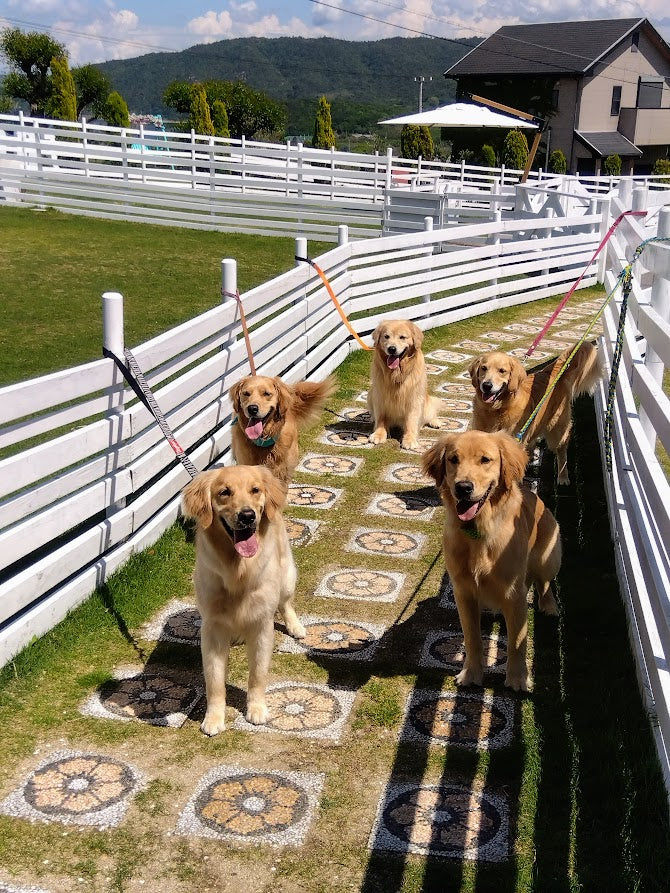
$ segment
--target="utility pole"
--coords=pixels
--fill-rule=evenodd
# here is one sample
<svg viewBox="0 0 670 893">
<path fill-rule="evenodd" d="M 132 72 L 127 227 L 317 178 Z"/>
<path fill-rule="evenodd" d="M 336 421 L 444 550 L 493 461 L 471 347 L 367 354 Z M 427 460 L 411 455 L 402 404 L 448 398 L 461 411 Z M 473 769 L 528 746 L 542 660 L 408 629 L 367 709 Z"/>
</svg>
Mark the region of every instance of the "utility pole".
<svg viewBox="0 0 670 893">
<path fill-rule="evenodd" d="M 414 81 L 419 83 L 419 97 L 418 110 L 420 114 L 422 112 L 423 96 L 423 85 L 426 80 L 425 76 L 415 76 Z M 432 75 L 427 78 L 428 81 L 432 81 Z"/>
</svg>

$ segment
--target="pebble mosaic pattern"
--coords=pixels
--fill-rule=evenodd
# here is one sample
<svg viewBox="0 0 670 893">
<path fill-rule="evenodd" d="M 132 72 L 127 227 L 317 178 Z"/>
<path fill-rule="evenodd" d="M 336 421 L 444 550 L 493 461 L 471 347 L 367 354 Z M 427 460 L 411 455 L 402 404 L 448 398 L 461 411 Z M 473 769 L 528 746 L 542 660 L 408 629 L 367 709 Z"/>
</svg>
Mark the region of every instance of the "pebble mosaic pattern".
<svg viewBox="0 0 670 893">
<path fill-rule="evenodd" d="M 80 712 L 85 715 L 124 721 L 136 720 L 154 725 L 180 728 L 204 694 L 204 687 L 195 683 L 192 675 L 165 668 L 154 668 L 150 671 L 138 668 L 116 671 L 114 680 L 105 683 L 81 705 Z"/>
<path fill-rule="evenodd" d="M 435 511 L 435 506 L 426 505 L 424 500 L 414 496 L 410 493 L 404 494 L 379 494 L 375 495 L 365 510 L 367 514 L 427 521 L 431 519 Z"/>
<path fill-rule="evenodd" d="M 434 486 L 433 478 L 423 475 L 418 465 L 402 463 L 398 463 L 388 467 L 384 472 L 383 480 L 389 482 L 421 486 Z"/>
<path fill-rule="evenodd" d="M 374 445 L 369 442 L 369 432 L 358 430 L 349 430 L 342 428 L 338 428 L 327 431 L 319 438 L 319 442 L 333 446 L 340 447 L 353 447 L 370 449 Z"/>
<path fill-rule="evenodd" d="M 456 382 L 447 382 L 438 386 L 436 390 L 440 393 L 444 393 L 455 399 L 461 399 L 464 397 L 469 397 L 472 393 L 472 386 L 469 380 L 469 374 L 468 377 L 468 384 L 462 381 Z"/>
<path fill-rule="evenodd" d="M 322 509 L 330 509 L 342 494 L 342 489 L 323 486 L 315 486 L 304 484 L 289 484 L 287 505 L 294 507 L 300 507 Z"/>
<path fill-rule="evenodd" d="M 379 644 L 379 640 L 386 628 L 378 624 L 307 616 L 301 616 L 306 632 L 304 639 L 296 640 L 286 635 L 279 648 L 279 652 L 296 654 L 306 653 L 331 657 L 366 661 L 371 659 Z"/>
<path fill-rule="evenodd" d="M 511 744 L 514 725 L 514 702 L 509 698 L 493 696 L 485 692 L 474 694 L 463 692 L 441 692 L 426 690 L 415 690 L 411 695 L 407 705 L 404 723 L 400 735 L 400 740 L 442 746 L 451 745 L 479 750 L 499 749 Z"/>
<path fill-rule="evenodd" d="M 405 579 L 404 574 L 394 572 L 347 568 L 342 568 L 329 574 L 319 583 L 314 595 L 327 598 L 337 598 L 349 600 L 379 602 L 393 602 L 397 597 Z"/>
<path fill-rule="evenodd" d="M 313 818 L 325 778 L 320 774 L 247 769 L 231 766 L 220 766 L 207 773 L 201 780 L 195 793 L 180 816 L 177 825 L 177 832 L 182 835 L 197 836 L 241 844 L 263 844 L 275 846 L 298 846 L 303 842 Z"/>
<path fill-rule="evenodd" d="M 326 739 L 336 742 L 340 740 L 344 725 L 350 713 L 356 694 L 355 690 L 329 687 L 324 685 L 297 682 L 286 682 L 271 686 L 267 689 L 266 697 L 269 714 L 267 721 L 264 725 L 253 725 L 247 722 L 241 714 L 235 719 L 234 728 L 242 731 L 255 732 L 277 732 L 311 738 Z"/>
<path fill-rule="evenodd" d="M 151 622 L 144 626 L 141 632 L 142 637 L 150 641 L 164 641 L 195 646 L 199 646 L 200 638 L 201 618 L 196 606 L 173 600 Z"/>
<path fill-rule="evenodd" d="M 37 767 L 21 786 L 0 804 L 0 814 L 47 822 L 58 822 L 68 825 L 92 826 L 101 829 L 118 825 L 125 815 L 131 798 L 141 786 L 143 779 L 133 766 L 101 754 L 62 751 L 54 753 Z"/>
<path fill-rule="evenodd" d="M 462 633 L 450 631 L 431 631 L 425 641 L 419 665 L 425 667 L 461 670 L 465 656 Z M 507 658 L 506 641 L 503 636 L 491 635 L 483 635 L 484 661 L 485 670 L 489 672 L 504 672 Z"/>
<path fill-rule="evenodd" d="M 423 534 L 401 532 L 389 530 L 378 530 L 366 528 L 358 528 L 353 531 L 351 539 L 345 547 L 347 551 L 397 557 L 412 558 L 418 557 L 425 543 L 426 538 Z"/>
<path fill-rule="evenodd" d="M 482 338 L 491 340 L 497 342 L 511 342 L 520 340 L 522 336 L 510 331 L 493 331 L 482 334 Z"/>
<path fill-rule="evenodd" d="M 470 414 L 472 412 L 473 406 L 472 400 L 466 400 L 450 398 L 440 400 L 445 411 Z M 469 419 L 465 421 L 469 424 Z"/>
<path fill-rule="evenodd" d="M 359 469 L 364 460 L 360 458 L 343 456 L 310 453 L 305 455 L 295 470 L 302 472 L 320 474 L 334 474 L 345 477 L 354 475 Z"/>
<path fill-rule="evenodd" d="M 451 364 L 465 365 L 473 358 L 472 355 L 460 353 L 455 351 L 440 349 L 438 349 L 426 355 L 429 359 L 434 359 Z"/>
<path fill-rule="evenodd" d="M 427 375 L 439 375 L 448 370 L 446 366 L 433 363 L 427 361 L 425 365 Z"/>
<path fill-rule="evenodd" d="M 49 892 L 40 887 L 32 886 L 24 887 L 26 886 L 17 887 L 0 881 L 0 893 L 47 893 Z"/>
<path fill-rule="evenodd" d="M 406 782 L 391 782 L 381 803 L 369 843 L 370 849 L 436 857 L 497 862 L 509 858 L 509 808 L 504 797 L 485 791 L 474 790 L 469 786 L 454 784 L 428 785 Z"/>
<path fill-rule="evenodd" d="M 320 526 L 320 522 L 316 520 L 306 519 L 285 518 L 285 523 L 290 543 L 292 547 L 296 547 L 306 545 L 313 540 Z"/>
<path fill-rule="evenodd" d="M 357 408 L 346 408 L 340 411 L 339 415 L 343 416 L 346 421 L 351 422 L 355 422 L 367 425 L 372 425 L 372 416 L 368 409 Z"/>
</svg>

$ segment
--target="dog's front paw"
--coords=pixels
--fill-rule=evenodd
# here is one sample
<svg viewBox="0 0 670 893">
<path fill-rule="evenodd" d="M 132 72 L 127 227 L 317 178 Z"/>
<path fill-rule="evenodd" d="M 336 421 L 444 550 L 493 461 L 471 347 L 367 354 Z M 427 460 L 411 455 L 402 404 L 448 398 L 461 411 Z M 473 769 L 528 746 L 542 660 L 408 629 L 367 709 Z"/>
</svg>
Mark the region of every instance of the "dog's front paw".
<svg viewBox="0 0 670 893">
<path fill-rule="evenodd" d="M 305 628 L 301 622 L 297 619 L 290 624 L 286 623 L 287 629 L 290 636 L 296 639 L 301 639 L 306 636 L 306 632 Z"/>
<path fill-rule="evenodd" d="M 515 691 L 521 691 L 528 692 L 530 687 L 529 678 L 528 673 L 515 674 L 511 674 L 507 673 L 504 685 Z"/>
<path fill-rule="evenodd" d="M 462 686 L 469 685 L 476 685 L 481 686 L 483 683 L 483 670 L 478 670 L 468 666 L 458 673 L 455 678 L 455 683 Z"/>
<path fill-rule="evenodd" d="M 425 420 L 424 425 L 433 429 L 439 429 L 443 427 L 442 422 L 437 418 Z"/>
<path fill-rule="evenodd" d="M 208 710 L 200 727 L 202 732 L 209 737 L 214 736 L 225 730 L 225 709 L 223 710 Z"/>
<path fill-rule="evenodd" d="M 254 702 L 247 705 L 246 720 L 250 723 L 256 725 L 261 725 L 266 723 L 268 718 L 268 710 L 266 704 L 263 702 Z"/>
<path fill-rule="evenodd" d="M 420 447 L 417 439 L 412 439 L 404 438 L 401 442 L 401 447 L 406 450 L 415 451 L 419 451 Z"/>
<path fill-rule="evenodd" d="M 369 437 L 369 442 L 376 445 L 385 442 L 387 439 L 387 433 L 385 429 L 377 428 Z"/>
</svg>

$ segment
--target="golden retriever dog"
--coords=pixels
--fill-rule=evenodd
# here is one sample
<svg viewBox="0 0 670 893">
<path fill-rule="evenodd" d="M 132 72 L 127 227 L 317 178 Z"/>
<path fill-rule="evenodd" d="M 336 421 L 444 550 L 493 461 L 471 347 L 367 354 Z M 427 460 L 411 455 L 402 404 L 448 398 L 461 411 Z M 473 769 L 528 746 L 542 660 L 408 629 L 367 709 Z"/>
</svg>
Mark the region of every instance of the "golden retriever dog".
<svg viewBox="0 0 670 893">
<path fill-rule="evenodd" d="M 519 432 L 562 368 L 574 347 L 568 348 L 554 361 L 535 373 L 526 373 L 518 359 L 501 352 L 487 353 L 475 359 L 468 368 L 475 391 L 471 428 L 488 432 L 505 431 L 513 435 Z M 559 484 L 569 484 L 567 453 L 572 427 L 572 402 L 577 396 L 592 392 L 603 373 L 596 347 L 585 341 L 580 347 L 524 435 L 524 439 L 530 449 L 538 439 L 543 439 L 557 458 Z"/>
<path fill-rule="evenodd" d="M 315 420 L 324 403 L 336 390 L 336 382 L 331 376 L 320 382 L 303 381 L 291 386 L 276 377 L 250 375 L 237 382 L 230 390 L 230 397 L 237 417 L 232 429 L 232 452 L 237 463 L 243 465 L 265 465 L 281 480 L 288 483 L 298 462 L 299 456 L 298 433 L 300 428 Z"/>
<path fill-rule="evenodd" d="M 296 638 L 304 637 L 305 631 L 293 608 L 296 571 L 281 511 L 286 499 L 287 487 L 265 467 L 233 466 L 206 471 L 197 475 L 181 492 L 182 514 L 197 521 L 195 566 L 193 578 L 198 608 L 201 615 L 201 649 L 208 708 L 200 729 L 211 737 L 225 728 L 226 676 L 229 649 L 232 643 L 242 640 L 246 643 L 249 669 L 246 719 L 252 724 L 263 724 L 268 718 L 265 693 L 274 640 L 274 614 L 279 610 L 283 616 L 288 633 Z"/>
<path fill-rule="evenodd" d="M 424 336 L 422 331 L 414 322 L 398 320 L 381 321 L 373 333 L 374 352 L 367 400 L 368 408 L 373 420 L 373 432 L 368 439 L 372 444 L 381 444 L 387 439 L 390 429 L 394 427 L 402 429 L 402 447 L 408 449 L 418 449 L 418 432 L 424 424 L 436 428 L 440 426 L 437 417 L 438 401 L 427 394 L 427 378 L 424 358 L 421 348 Z"/>
<path fill-rule="evenodd" d="M 532 583 L 537 593 L 539 608 L 550 615 L 558 612 L 550 584 L 561 566 L 561 544 L 558 523 L 541 500 L 528 489 L 520 487 L 527 461 L 526 450 L 513 438 L 504 432 L 488 433 L 473 430 L 444 436 L 422 456 L 423 473 L 434 478 L 445 508 L 443 551 L 446 568 L 453 586 L 456 604 L 464 636 L 465 662 L 455 681 L 458 685 L 482 684 L 484 665 L 480 620 L 483 606 L 502 613 L 506 624 L 508 657 L 505 684 L 515 690 L 528 690 L 529 682 L 526 658 L 528 591 Z"/>
</svg>

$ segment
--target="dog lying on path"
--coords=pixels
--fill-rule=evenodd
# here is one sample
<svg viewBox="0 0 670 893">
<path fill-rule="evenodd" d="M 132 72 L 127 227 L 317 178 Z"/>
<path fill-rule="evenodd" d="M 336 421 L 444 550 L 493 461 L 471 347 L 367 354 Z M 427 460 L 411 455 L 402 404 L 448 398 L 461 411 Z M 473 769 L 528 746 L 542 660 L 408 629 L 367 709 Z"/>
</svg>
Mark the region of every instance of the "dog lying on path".
<svg viewBox="0 0 670 893">
<path fill-rule="evenodd" d="M 242 379 L 233 386 L 229 393 L 237 418 L 232 428 L 232 452 L 237 463 L 243 465 L 265 465 L 282 481 L 289 483 L 299 459 L 298 438 L 299 429 L 316 419 L 325 402 L 336 390 L 336 383 L 332 376 L 320 382 L 303 381 L 290 386 L 277 377 L 256 376 L 252 375 Z"/>
<path fill-rule="evenodd" d="M 568 348 L 552 363 L 534 373 L 527 373 L 517 358 L 501 352 L 492 352 L 476 358 L 468 368 L 475 391 L 471 428 L 488 432 L 505 431 L 513 435 L 518 433 L 557 376 L 574 347 Z M 560 377 L 553 391 L 532 422 L 523 439 L 530 447 L 542 437 L 557 458 L 559 484 L 569 484 L 567 465 L 567 452 L 572 426 L 572 403 L 577 396 L 592 392 L 603 373 L 596 347 L 585 341 L 578 349 L 566 370 Z"/>
<path fill-rule="evenodd" d="M 418 445 L 418 434 L 421 426 L 439 427 L 437 416 L 438 401 L 427 394 L 427 378 L 424 358 L 421 348 L 424 336 L 422 331 L 414 322 L 395 320 L 381 321 L 373 333 L 374 353 L 371 370 L 371 380 L 367 399 L 368 409 L 373 419 L 373 432 L 368 439 L 374 444 L 384 443 L 392 426 L 401 428 L 403 432 L 401 444 L 404 449 L 416 449 Z"/>
<path fill-rule="evenodd" d="M 265 467 L 234 466 L 201 472 L 182 490 L 182 514 L 197 521 L 195 567 L 193 576 L 198 608 L 201 615 L 201 649 L 208 707 L 200 729 L 211 737 L 225 728 L 226 675 L 229 650 L 232 643 L 242 640 L 246 641 L 249 669 L 246 718 L 252 724 L 262 724 L 268 720 L 265 693 L 274 640 L 274 615 L 278 609 L 283 615 L 288 633 L 296 638 L 304 637 L 305 631 L 295 612 L 292 602 L 296 580 L 296 571 L 281 511 L 286 499 L 287 487 Z"/>
<path fill-rule="evenodd" d="M 472 430 L 442 437 L 423 455 L 422 470 L 435 481 L 445 508 L 443 551 L 446 569 L 451 580 L 465 644 L 465 663 L 455 680 L 459 685 L 482 684 L 484 664 L 480 625 L 481 609 L 487 607 L 503 614 L 507 630 L 508 657 L 505 684 L 515 690 L 528 690 L 529 680 L 526 659 L 527 627 L 527 595 L 530 585 L 534 584 L 540 610 L 556 615 L 557 608 L 550 584 L 561 566 L 561 545 L 558 524 L 541 500 L 528 489 L 520 487 L 527 461 L 526 451 L 514 438 L 503 432 L 493 434 Z"/>
</svg>

